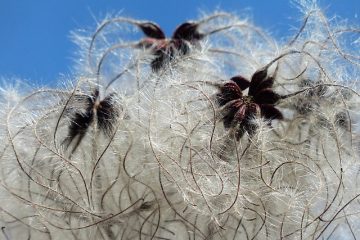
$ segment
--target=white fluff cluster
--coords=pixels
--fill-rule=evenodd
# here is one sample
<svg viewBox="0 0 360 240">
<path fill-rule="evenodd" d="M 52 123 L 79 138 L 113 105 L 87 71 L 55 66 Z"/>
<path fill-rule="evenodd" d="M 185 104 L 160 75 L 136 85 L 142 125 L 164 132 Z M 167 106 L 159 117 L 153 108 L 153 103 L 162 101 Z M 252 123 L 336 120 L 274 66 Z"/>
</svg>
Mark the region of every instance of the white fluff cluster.
<svg viewBox="0 0 360 240">
<path fill-rule="evenodd" d="M 303 1 L 299 5 L 304 14 L 303 24 L 296 33 L 285 42 L 278 42 L 261 29 L 232 14 L 218 12 L 200 19 L 199 32 L 210 34 L 198 41 L 185 43 L 189 49 L 183 54 L 177 52 L 156 72 L 150 66 L 157 56 L 154 52 L 157 42 L 151 47 L 140 46 L 138 41 L 144 39 L 138 25 L 141 21 L 120 17 L 105 19 L 92 34 L 75 34 L 74 38 L 80 47 L 75 83 L 64 89 L 39 89 L 24 93 L 9 87 L 1 88 L 0 163 L 0 196 L 2 204 L 0 208 L 1 239 L 253 239 L 356 239 L 360 234 L 359 128 L 359 97 L 357 81 L 360 75 L 359 30 L 336 19 L 330 20 L 313 4 Z M 271 90 L 281 97 L 272 105 L 284 115 L 278 120 L 259 114 L 241 120 L 241 114 L 235 115 L 231 127 L 223 127 L 230 111 L 218 102 L 233 76 L 242 76 L 250 80 L 254 73 L 262 69 L 275 80 Z M 235 136 L 245 121 L 253 127 L 240 136 Z M 255 101 L 250 96 L 242 101 Z"/>
</svg>

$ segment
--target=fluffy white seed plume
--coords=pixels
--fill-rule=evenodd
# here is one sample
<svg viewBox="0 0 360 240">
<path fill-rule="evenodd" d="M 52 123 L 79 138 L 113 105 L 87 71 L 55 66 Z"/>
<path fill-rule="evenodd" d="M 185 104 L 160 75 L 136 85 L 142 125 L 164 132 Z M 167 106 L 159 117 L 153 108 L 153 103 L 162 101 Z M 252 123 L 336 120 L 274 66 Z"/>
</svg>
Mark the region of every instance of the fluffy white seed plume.
<svg viewBox="0 0 360 240">
<path fill-rule="evenodd" d="M 359 167 L 358 156 L 359 136 L 358 95 L 359 56 L 356 50 L 359 44 L 359 29 L 339 21 L 329 20 L 313 2 L 301 1 L 299 5 L 304 14 L 303 24 L 297 33 L 286 42 L 278 42 L 259 28 L 231 14 L 218 12 L 178 27 L 172 36 L 165 38 L 157 24 L 122 17 L 106 18 L 93 33 L 73 36 L 80 46 L 78 72 L 75 84 L 65 89 L 45 89 L 31 90 L 29 94 L 17 93 L 11 87 L 1 88 L 1 166 L 0 183 L 2 239 L 250 239 L 301 239 L 338 238 L 355 239 L 359 234 Z"/>
</svg>

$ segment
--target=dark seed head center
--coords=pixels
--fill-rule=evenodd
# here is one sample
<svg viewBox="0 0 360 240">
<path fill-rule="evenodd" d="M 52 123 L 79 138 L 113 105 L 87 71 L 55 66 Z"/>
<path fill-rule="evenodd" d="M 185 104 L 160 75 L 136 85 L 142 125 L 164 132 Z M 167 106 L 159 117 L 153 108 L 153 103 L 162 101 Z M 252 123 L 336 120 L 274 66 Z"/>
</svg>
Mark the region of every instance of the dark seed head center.
<svg viewBox="0 0 360 240">
<path fill-rule="evenodd" d="M 243 101 L 245 105 L 248 105 L 254 102 L 253 99 L 253 97 L 248 95 L 249 96 L 243 96 Z"/>
</svg>

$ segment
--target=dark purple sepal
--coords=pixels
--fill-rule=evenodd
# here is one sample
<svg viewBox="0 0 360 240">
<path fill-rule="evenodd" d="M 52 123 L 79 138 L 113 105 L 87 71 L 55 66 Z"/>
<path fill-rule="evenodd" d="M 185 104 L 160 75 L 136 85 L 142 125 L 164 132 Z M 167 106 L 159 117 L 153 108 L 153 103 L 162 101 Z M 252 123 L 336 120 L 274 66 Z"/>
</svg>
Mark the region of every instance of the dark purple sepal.
<svg viewBox="0 0 360 240">
<path fill-rule="evenodd" d="M 198 30 L 198 26 L 200 26 L 196 23 L 184 22 L 186 23 L 184 23 L 177 27 L 172 36 L 172 39 L 180 39 L 188 41 L 199 40 L 201 40 L 204 36 L 204 35 L 199 33 Z"/>
<path fill-rule="evenodd" d="M 258 85 L 258 86 L 256 90 L 256 92 L 258 92 L 264 89 L 271 88 L 272 88 L 272 87 L 274 83 L 274 78 L 270 77 L 269 77 L 265 79 Z"/>
<path fill-rule="evenodd" d="M 262 116 L 267 120 L 274 120 L 272 119 L 282 120 L 284 118 L 282 113 L 276 108 L 273 105 L 269 104 L 264 104 L 260 105 L 261 112 L 261 116 Z"/>
<path fill-rule="evenodd" d="M 257 91 L 260 84 L 266 79 L 267 75 L 267 69 L 262 69 L 257 71 L 256 71 L 253 75 L 251 79 L 249 90 L 249 95 L 250 95 L 254 96 Z"/>
<path fill-rule="evenodd" d="M 159 26 L 151 22 L 145 22 L 147 23 L 142 23 L 138 25 L 145 35 L 150 38 L 159 39 L 165 39 L 166 37 L 164 33 Z"/>
<path fill-rule="evenodd" d="M 274 104 L 280 99 L 280 95 L 274 92 L 271 88 L 266 88 L 268 89 L 264 89 L 256 93 L 256 94 L 254 97 L 254 101 L 259 104 Z"/>
<path fill-rule="evenodd" d="M 235 76 L 230 79 L 232 81 L 236 83 L 242 91 L 243 91 L 249 87 L 250 85 L 250 81 L 243 77 L 239 75 L 240 76 Z"/>
<path fill-rule="evenodd" d="M 228 104 L 223 110 L 224 111 L 224 115 L 222 121 L 223 119 L 224 127 L 226 128 L 230 128 L 233 124 L 234 126 L 234 121 L 235 113 L 236 115 L 239 109 L 239 106 L 241 106 L 243 102 L 240 99 Z"/>
<path fill-rule="evenodd" d="M 242 92 L 241 90 L 235 82 L 227 82 L 221 87 L 221 91 L 218 95 L 217 93 L 217 100 L 220 106 L 222 106 L 229 102 L 233 100 L 242 98 Z"/>
</svg>

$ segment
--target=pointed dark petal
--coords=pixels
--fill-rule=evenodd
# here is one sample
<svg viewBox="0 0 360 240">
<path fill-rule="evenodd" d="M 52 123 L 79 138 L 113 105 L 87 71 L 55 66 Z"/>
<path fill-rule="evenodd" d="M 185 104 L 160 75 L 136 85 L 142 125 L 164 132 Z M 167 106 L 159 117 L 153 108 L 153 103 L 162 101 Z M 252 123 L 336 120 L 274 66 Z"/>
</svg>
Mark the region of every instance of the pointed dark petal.
<svg viewBox="0 0 360 240">
<path fill-rule="evenodd" d="M 274 78 L 270 77 L 269 77 L 265 79 L 258 85 L 258 86 L 256 90 L 256 92 L 258 92 L 264 89 L 268 88 L 272 88 L 272 87 L 274 83 Z"/>
<path fill-rule="evenodd" d="M 164 33 L 159 26 L 154 23 L 148 22 L 147 23 L 143 23 L 138 25 L 145 35 L 148 37 L 156 39 L 165 39 L 166 37 Z"/>
<path fill-rule="evenodd" d="M 236 136 L 236 138 L 239 142 L 240 138 L 245 134 L 246 131 L 248 133 L 250 137 L 254 135 L 255 134 L 258 127 L 258 125 L 254 122 L 252 118 L 245 118 L 240 124 L 237 129 Z"/>
<path fill-rule="evenodd" d="M 241 96 L 242 96 L 242 92 L 238 85 L 234 82 L 228 82 L 224 84 L 221 90 L 224 91 L 233 92 L 240 95 Z"/>
<path fill-rule="evenodd" d="M 69 124 L 67 137 L 63 140 L 62 144 L 67 148 L 73 143 L 75 138 L 77 138 L 76 142 L 73 148 L 72 153 L 76 150 L 78 146 L 81 142 L 87 131 L 94 119 L 94 107 L 96 99 L 99 97 L 99 89 L 95 89 L 91 95 L 75 95 L 74 100 L 78 103 L 80 103 L 83 109 L 82 111 L 78 109 L 71 115 L 70 120 L 70 124 Z"/>
<path fill-rule="evenodd" d="M 224 128 L 227 129 L 231 127 L 233 123 L 234 117 L 234 116 L 236 112 L 234 109 L 233 111 L 229 111 L 223 118 L 222 120 L 224 125 Z"/>
<path fill-rule="evenodd" d="M 219 106 L 224 106 L 228 101 L 222 93 L 218 93 L 217 95 L 216 93 L 216 101 Z"/>
<path fill-rule="evenodd" d="M 71 120 L 68 130 L 68 134 L 63 143 L 67 149 L 70 144 L 71 144 L 76 137 L 79 137 L 80 142 L 81 140 L 86 133 L 87 130 L 93 120 L 93 113 L 92 109 L 87 109 L 87 111 L 83 113 L 81 112 L 77 112 L 72 116 L 70 120 Z M 77 145 L 79 145 L 79 141 Z"/>
<path fill-rule="evenodd" d="M 260 109 L 259 105 L 254 103 L 252 103 L 248 105 L 246 109 L 246 113 L 245 113 L 247 118 L 254 118 L 259 116 L 261 112 Z"/>
<path fill-rule="evenodd" d="M 267 69 L 261 69 L 257 71 L 256 71 L 253 75 L 251 79 L 249 90 L 249 95 L 254 96 L 259 86 L 262 82 L 262 81 L 266 80 L 267 74 Z"/>
<path fill-rule="evenodd" d="M 272 90 L 271 88 L 267 88 L 260 91 L 254 96 L 254 101 L 259 104 L 274 104 L 280 99 L 280 95 L 279 95 Z"/>
<path fill-rule="evenodd" d="M 222 106 L 229 102 L 233 100 L 242 98 L 243 95 L 242 94 L 241 90 L 235 82 L 227 82 L 222 86 L 220 90 L 221 91 L 218 95 L 217 93 L 217 102 L 218 102 L 220 106 Z"/>
<path fill-rule="evenodd" d="M 156 58 L 152 61 L 150 65 L 151 65 L 151 67 L 152 71 L 156 73 L 157 72 L 158 72 L 163 68 L 165 64 L 162 57 L 158 57 Z"/>
<path fill-rule="evenodd" d="M 223 108 L 223 119 L 224 127 L 226 128 L 230 128 L 234 123 L 234 118 L 235 114 L 239 111 L 239 108 L 243 105 L 243 101 L 239 99 L 240 100 L 236 100 L 230 103 Z"/>
<path fill-rule="evenodd" d="M 239 75 L 239 76 L 232 77 L 230 80 L 235 82 L 239 87 L 242 91 L 246 89 L 250 86 L 250 81 L 243 77 Z"/>
<path fill-rule="evenodd" d="M 258 127 L 257 123 L 253 119 L 260 115 L 260 109 L 259 105 L 255 104 L 256 103 L 252 103 L 246 106 L 245 117 L 241 123 L 239 127 L 239 131 L 238 132 L 243 134 L 246 132 L 251 136 L 255 134 L 256 130 Z"/>
<path fill-rule="evenodd" d="M 236 114 L 237 110 L 237 108 L 229 108 L 225 110 L 226 112 L 223 117 L 223 122 L 224 126 L 226 129 L 231 127 L 233 123 L 235 114 Z"/>
<path fill-rule="evenodd" d="M 278 109 L 273 106 L 269 104 L 262 104 L 261 106 L 260 104 L 261 114 L 265 119 L 269 120 L 276 119 L 281 120 L 283 119 L 283 115 Z"/>
<path fill-rule="evenodd" d="M 75 108 L 75 112 L 72 112 L 70 116 L 70 123 L 68 127 L 68 132 L 67 136 L 62 143 L 67 149 L 72 142 L 73 142 L 75 138 L 78 138 L 77 142 L 72 150 L 75 151 L 77 147 L 86 133 L 88 128 L 92 122 L 94 117 L 93 114 L 93 110 L 94 104 L 98 95 L 98 91 L 99 90 L 95 89 L 94 93 L 90 95 L 74 95 L 74 104 L 80 104 L 81 108 L 80 110 Z"/>
<path fill-rule="evenodd" d="M 172 39 L 180 39 L 190 41 L 197 40 L 201 40 L 204 36 L 204 35 L 198 32 L 198 25 L 199 24 L 195 23 L 186 22 L 177 27 L 173 34 Z"/>
<path fill-rule="evenodd" d="M 254 120 L 250 118 L 243 122 L 243 126 L 242 126 L 244 129 L 249 135 L 249 136 L 253 136 L 256 132 L 256 131 L 258 128 L 259 127 L 255 121 L 252 121 Z"/>
<path fill-rule="evenodd" d="M 152 68 L 153 72 L 157 72 L 163 68 L 170 60 L 168 55 L 162 50 L 160 49 L 161 50 L 157 50 L 154 54 L 155 58 L 152 61 L 150 65 L 151 65 L 151 70 Z"/>
<path fill-rule="evenodd" d="M 187 55 L 190 49 L 188 45 L 185 41 L 181 40 L 176 40 L 172 39 L 171 41 L 165 43 L 165 44 L 158 48 L 154 48 L 151 54 L 155 57 L 151 63 L 151 67 L 154 72 L 158 72 L 159 70 L 163 68 L 169 63 L 175 59 L 176 59 L 176 57 L 180 55 Z"/>
<path fill-rule="evenodd" d="M 119 116 L 119 111 L 116 106 L 114 100 L 114 94 L 108 95 L 105 99 L 100 102 L 97 112 L 97 114 L 99 129 L 103 131 L 106 135 L 110 136 L 113 132 L 114 128 L 114 126 L 116 123 Z"/>
</svg>

